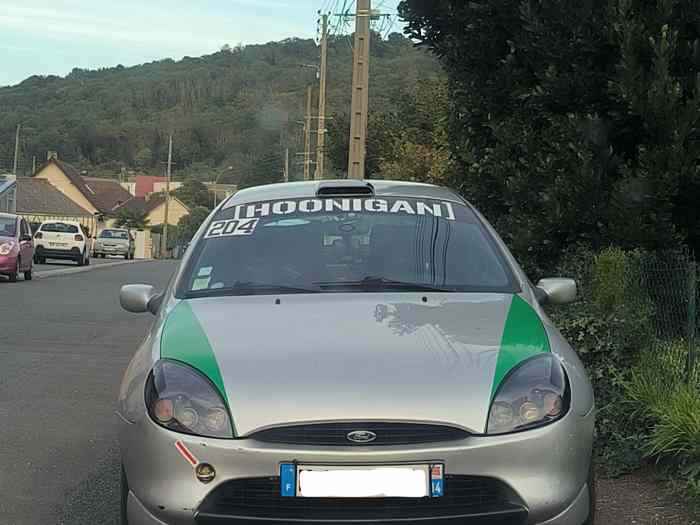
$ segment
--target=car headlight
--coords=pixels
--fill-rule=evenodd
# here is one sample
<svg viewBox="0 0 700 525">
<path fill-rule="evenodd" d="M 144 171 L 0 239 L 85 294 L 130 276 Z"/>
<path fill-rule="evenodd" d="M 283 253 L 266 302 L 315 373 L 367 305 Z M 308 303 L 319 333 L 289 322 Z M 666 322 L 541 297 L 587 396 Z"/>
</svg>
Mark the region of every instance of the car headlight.
<svg viewBox="0 0 700 525">
<path fill-rule="evenodd" d="M 561 365 L 552 354 L 543 354 L 524 361 L 505 378 L 498 389 L 491 405 L 486 434 L 504 434 L 543 426 L 561 418 L 567 413 L 570 403 L 570 392 L 567 378 Z"/>
<path fill-rule="evenodd" d="M 0 244 L 0 255 L 4 256 L 9 254 L 12 250 L 14 246 L 14 242 L 6 242 L 2 244 Z"/>
<path fill-rule="evenodd" d="M 233 438 L 232 426 L 228 410 L 216 388 L 208 379 L 195 369 L 178 361 L 160 360 L 155 364 L 146 385 L 145 399 L 149 415 L 154 422 L 173 431 L 214 438 Z"/>
</svg>

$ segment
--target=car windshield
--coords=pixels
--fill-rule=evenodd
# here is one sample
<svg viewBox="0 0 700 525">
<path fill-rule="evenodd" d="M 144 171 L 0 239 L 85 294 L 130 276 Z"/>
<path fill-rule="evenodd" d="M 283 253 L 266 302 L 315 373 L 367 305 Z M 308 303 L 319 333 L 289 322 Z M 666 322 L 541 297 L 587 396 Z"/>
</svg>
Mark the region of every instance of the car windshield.
<svg viewBox="0 0 700 525">
<path fill-rule="evenodd" d="M 0 217 L 0 237 L 14 237 L 16 233 L 16 219 L 9 217 Z"/>
<path fill-rule="evenodd" d="M 387 198 L 330 199 L 326 198 L 262 202 L 226 208 L 212 220 L 190 258 L 178 291 L 181 296 L 234 295 L 248 294 L 394 290 L 409 291 L 513 292 L 518 289 L 499 249 L 474 213 L 464 205 L 447 201 Z"/>
<path fill-rule="evenodd" d="M 128 234 L 126 231 L 118 230 L 105 230 L 100 233 L 99 238 L 104 239 L 115 239 L 128 240 Z"/>
<path fill-rule="evenodd" d="M 75 225 L 63 223 L 46 223 L 40 227 L 42 232 L 57 233 L 78 233 L 78 227 Z"/>
</svg>

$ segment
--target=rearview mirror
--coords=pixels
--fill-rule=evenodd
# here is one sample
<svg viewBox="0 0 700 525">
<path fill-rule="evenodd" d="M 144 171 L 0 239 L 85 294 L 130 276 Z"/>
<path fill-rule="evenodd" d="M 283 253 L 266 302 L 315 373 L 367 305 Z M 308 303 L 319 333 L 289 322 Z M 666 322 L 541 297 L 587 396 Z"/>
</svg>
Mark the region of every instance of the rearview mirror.
<svg viewBox="0 0 700 525">
<path fill-rule="evenodd" d="M 538 281 L 537 288 L 544 293 L 538 294 L 540 302 L 548 302 L 552 304 L 565 304 L 573 302 L 577 296 L 577 285 L 575 280 L 567 278 L 546 278 Z"/>
<path fill-rule="evenodd" d="M 160 296 L 153 286 L 142 284 L 124 285 L 120 291 L 120 303 L 123 309 L 132 313 L 143 313 L 148 312 L 155 313 L 151 303 Z"/>
</svg>

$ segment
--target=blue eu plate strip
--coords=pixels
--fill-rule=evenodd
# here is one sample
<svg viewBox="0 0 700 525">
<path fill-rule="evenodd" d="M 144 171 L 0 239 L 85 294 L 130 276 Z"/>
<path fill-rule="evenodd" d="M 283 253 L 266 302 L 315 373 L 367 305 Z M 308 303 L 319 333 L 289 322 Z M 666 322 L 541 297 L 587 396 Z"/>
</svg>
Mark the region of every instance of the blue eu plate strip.
<svg viewBox="0 0 700 525">
<path fill-rule="evenodd" d="M 280 465 L 281 493 L 281 497 L 296 497 L 296 466 L 291 463 L 284 463 Z"/>
<path fill-rule="evenodd" d="M 440 464 L 430 465 L 430 481 L 431 497 L 440 497 L 444 496 L 444 465 Z"/>
<path fill-rule="evenodd" d="M 434 497 L 442 497 L 444 493 L 443 482 L 443 480 L 431 480 L 431 496 Z"/>
</svg>

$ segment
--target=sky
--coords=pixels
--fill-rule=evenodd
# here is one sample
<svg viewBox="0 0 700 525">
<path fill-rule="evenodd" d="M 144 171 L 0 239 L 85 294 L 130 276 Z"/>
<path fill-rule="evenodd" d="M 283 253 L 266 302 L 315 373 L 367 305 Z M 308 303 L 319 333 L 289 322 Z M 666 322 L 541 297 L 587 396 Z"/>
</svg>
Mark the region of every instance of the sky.
<svg viewBox="0 0 700 525">
<path fill-rule="evenodd" d="M 0 0 L 0 86 L 13 85 L 32 75 L 66 75 L 75 67 L 89 69 L 122 65 L 129 66 L 167 58 L 179 59 L 186 55 L 194 57 L 215 52 L 224 45 L 265 43 L 290 37 L 315 38 L 317 30 L 317 10 L 337 12 L 354 2 L 347 0 Z M 384 12 L 395 14 L 399 0 L 375 0 L 374 4 Z"/>
</svg>

